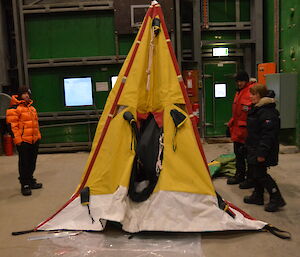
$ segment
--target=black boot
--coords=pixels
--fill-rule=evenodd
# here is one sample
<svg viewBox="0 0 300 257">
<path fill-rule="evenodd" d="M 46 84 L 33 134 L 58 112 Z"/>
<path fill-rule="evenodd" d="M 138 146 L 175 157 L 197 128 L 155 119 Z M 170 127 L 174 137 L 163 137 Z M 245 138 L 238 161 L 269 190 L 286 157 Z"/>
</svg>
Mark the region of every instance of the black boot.
<svg viewBox="0 0 300 257">
<path fill-rule="evenodd" d="M 36 179 L 33 179 L 30 185 L 31 189 L 38 189 L 42 188 L 43 184 L 42 183 L 38 183 L 37 184 Z"/>
<path fill-rule="evenodd" d="M 227 183 L 229 185 L 239 184 L 240 183 L 244 181 L 245 180 L 245 176 L 244 172 L 239 172 L 237 171 L 235 175 L 232 177 L 228 178 Z"/>
<path fill-rule="evenodd" d="M 276 183 L 270 175 L 268 174 L 264 181 L 264 186 L 267 190 L 270 196 L 270 201 L 265 207 L 265 211 L 270 212 L 274 212 L 278 211 L 280 207 L 282 207 L 286 205 L 286 203 L 283 198 L 278 187 Z"/>
<path fill-rule="evenodd" d="M 286 205 L 286 203 L 281 194 L 279 190 L 277 184 L 276 187 L 273 188 L 273 193 L 270 194 L 270 201 L 265 207 L 265 211 L 270 212 L 275 212 L 279 210 L 279 208 L 280 208 Z"/>
<path fill-rule="evenodd" d="M 29 185 L 21 185 L 21 191 L 22 195 L 26 196 L 30 196 L 32 194 L 31 189 Z"/>
<path fill-rule="evenodd" d="M 246 178 L 243 182 L 239 183 L 239 188 L 242 189 L 249 189 L 254 187 L 255 185 L 252 173 L 249 169 L 246 172 Z"/>
<path fill-rule="evenodd" d="M 240 183 L 239 184 L 239 188 L 242 189 L 249 189 L 254 187 L 254 181 L 250 179 L 247 178 L 247 179 Z"/>
<path fill-rule="evenodd" d="M 248 204 L 264 205 L 264 188 L 260 185 L 257 184 L 255 187 L 255 189 L 251 195 L 249 196 L 245 196 L 244 198 L 244 202 Z"/>
</svg>

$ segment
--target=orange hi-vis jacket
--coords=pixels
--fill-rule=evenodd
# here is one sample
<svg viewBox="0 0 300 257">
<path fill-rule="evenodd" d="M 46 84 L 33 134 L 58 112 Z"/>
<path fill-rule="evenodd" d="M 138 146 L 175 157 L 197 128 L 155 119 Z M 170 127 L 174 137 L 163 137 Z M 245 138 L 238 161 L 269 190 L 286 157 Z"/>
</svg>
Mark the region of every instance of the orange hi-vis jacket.
<svg viewBox="0 0 300 257">
<path fill-rule="evenodd" d="M 229 130 L 230 128 L 231 140 L 234 142 L 245 143 L 248 134 L 247 131 L 247 118 L 248 112 L 251 108 L 250 89 L 255 83 L 253 82 L 249 82 L 246 86 L 235 94 L 234 101 L 232 107 L 232 117 L 229 122 L 228 124 Z"/>
<path fill-rule="evenodd" d="M 6 112 L 6 119 L 7 123 L 11 126 L 11 130 L 14 138 L 14 142 L 16 145 L 25 142 L 32 144 L 41 139 L 41 134 L 39 128 L 38 117 L 36 109 L 32 105 L 33 101 L 31 100 L 28 104 L 23 100 L 17 100 L 18 95 L 13 95 L 11 101 L 10 108 Z"/>
</svg>

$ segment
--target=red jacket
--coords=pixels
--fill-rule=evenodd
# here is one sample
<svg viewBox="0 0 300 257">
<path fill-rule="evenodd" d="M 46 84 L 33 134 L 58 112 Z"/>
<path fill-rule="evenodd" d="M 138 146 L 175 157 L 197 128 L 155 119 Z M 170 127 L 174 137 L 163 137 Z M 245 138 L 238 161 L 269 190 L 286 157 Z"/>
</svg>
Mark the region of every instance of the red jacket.
<svg viewBox="0 0 300 257">
<path fill-rule="evenodd" d="M 41 135 L 39 130 L 38 117 L 36 110 L 32 105 L 32 101 L 28 104 L 23 100 L 18 100 L 17 95 L 13 95 L 11 102 L 11 106 L 6 112 L 6 120 L 8 124 L 10 124 L 13 133 L 14 139 L 14 144 L 19 144 L 22 142 L 26 142 L 32 144 L 41 139 Z"/>
<path fill-rule="evenodd" d="M 234 101 L 232 107 L 232 117 L 229 122 L 228 124 L 229 130 L 230 128 L 231 140 L 234 142 L 245 143 L 247 136 L 247 116 L 252 104 L 250 98 L 250 89 L 254 84 L 254 82 L 249 82 L 246 86 L 235 94 Z"/>
</svg>

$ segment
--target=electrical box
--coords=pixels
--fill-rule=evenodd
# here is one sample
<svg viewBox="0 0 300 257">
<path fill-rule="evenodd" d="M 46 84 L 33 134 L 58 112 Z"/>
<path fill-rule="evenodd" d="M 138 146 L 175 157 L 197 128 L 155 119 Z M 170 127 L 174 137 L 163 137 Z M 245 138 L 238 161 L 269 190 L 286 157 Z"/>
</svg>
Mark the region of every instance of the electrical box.
<svg viewBox="0 0 300 257">
<path fill-rule="evenodd" d="M 275 92 L 275 98 L 277 99 L 276 106 L 280 113 L 281 121 L 281 128 L 285 129 L 286 128 L 296 128 L 296 115 L 297 93 L 298 73 L 277 73 L 275 74 L 266 74 L 266 83 L 267 87 Z"/>
<path fill-rule="evenodd" d="M 258 65 L 258 83 L 266 85 L 266 80 L 265 76 L 268 74 L 272 74 L 276 73 L 276 63 L 262 63 Z"/>
</svg>

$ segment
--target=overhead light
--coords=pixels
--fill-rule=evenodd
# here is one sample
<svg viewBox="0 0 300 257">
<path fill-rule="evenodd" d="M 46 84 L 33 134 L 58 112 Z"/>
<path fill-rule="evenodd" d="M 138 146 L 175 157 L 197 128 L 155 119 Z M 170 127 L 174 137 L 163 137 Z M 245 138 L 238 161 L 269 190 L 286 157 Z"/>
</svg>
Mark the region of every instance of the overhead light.
<svg viewBox="0 0 300 257">
<path fill-rule="evenodd" d="M 228 56 L 228 48 L 213 48 L 213 56 Z"/>
</svg>

